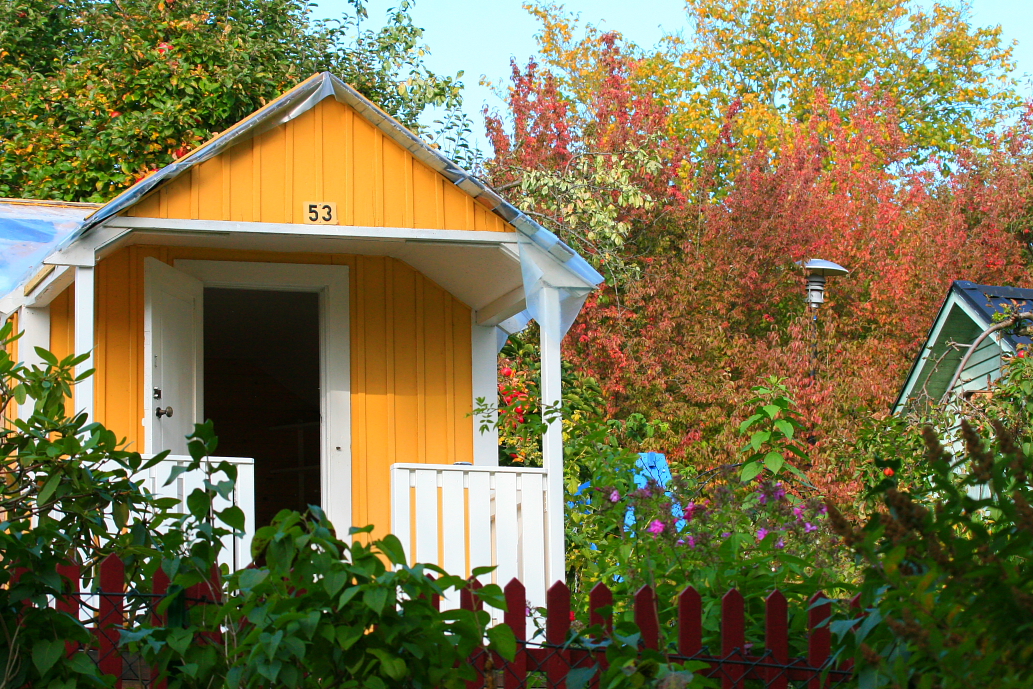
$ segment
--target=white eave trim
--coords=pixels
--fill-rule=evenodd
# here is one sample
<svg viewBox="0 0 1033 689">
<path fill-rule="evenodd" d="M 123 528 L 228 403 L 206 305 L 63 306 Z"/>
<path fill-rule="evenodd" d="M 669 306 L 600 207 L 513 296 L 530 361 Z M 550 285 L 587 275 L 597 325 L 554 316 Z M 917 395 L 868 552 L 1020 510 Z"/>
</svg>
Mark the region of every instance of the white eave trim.
<svg viewBox="0 0 1033 689">
<path fill-rule="evenodd" d="M 77 239 L 69 246 L 45 259 L 44 264 L 88 267 L 95 265 L 101 252 L 131 234 L 134 230 L 172 235 L 179 234 L 217 236 L 247 235 L 290 236 L 321 239 L 376 241 L 494 247 L 501 248 L 511 255 L 517 255 L 518 234 L 509 232 L 469 231 L 384 227 L 311 225 L 302 224 L 121 217 L 114 217 L 92 232 Z"/>
</svg>

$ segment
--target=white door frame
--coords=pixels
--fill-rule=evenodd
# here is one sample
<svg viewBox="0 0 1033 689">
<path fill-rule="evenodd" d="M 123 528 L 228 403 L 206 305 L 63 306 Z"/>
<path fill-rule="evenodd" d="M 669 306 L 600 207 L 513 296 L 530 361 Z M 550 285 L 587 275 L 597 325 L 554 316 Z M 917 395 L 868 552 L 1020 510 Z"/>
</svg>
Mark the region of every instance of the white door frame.
<svg viewBox="0 0 1033 689">
<path fill-rule="evenodd" d="M 207 287 L 306 292 L 319 293 L 320 327 L 321 499 L 323 511 L 337 527 L 338 533 L 346 533 L 352 522 L 352 493 L 350 377 L 350 326 L 349 275 L 347 266 L 199 260 L 175 260 L 175 268 L 199 280 Z"/>
</svg>

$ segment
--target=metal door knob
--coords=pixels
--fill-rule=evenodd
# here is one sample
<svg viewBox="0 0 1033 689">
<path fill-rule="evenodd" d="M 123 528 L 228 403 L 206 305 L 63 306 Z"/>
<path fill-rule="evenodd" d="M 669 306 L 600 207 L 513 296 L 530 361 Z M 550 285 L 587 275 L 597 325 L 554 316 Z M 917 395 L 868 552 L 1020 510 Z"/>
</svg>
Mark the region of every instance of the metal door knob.
<svg viewBox="0 0 1033 689">
<path fill-rule="evenodd" d="M 169 406 L 163 409 L 160 407 L 156 408 L 156 415 L 159 419 L 164 416 L 173 417 L 173 407 Z"/>
</svg>

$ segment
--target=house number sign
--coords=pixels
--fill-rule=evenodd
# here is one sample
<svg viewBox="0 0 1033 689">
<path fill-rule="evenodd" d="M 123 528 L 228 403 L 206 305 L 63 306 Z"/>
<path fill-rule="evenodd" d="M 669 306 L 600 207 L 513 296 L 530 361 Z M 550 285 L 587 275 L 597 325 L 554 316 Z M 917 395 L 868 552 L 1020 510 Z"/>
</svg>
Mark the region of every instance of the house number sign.
<svg viewBox="0 0 1033 689">
<path fill-rule="evenodd" d="M 334 202 L 305 202 L 303 205 L 303 218 L 304 224 L 337 225 L 339 224 L 337 209 L 337 204 Z"/>
</svg>

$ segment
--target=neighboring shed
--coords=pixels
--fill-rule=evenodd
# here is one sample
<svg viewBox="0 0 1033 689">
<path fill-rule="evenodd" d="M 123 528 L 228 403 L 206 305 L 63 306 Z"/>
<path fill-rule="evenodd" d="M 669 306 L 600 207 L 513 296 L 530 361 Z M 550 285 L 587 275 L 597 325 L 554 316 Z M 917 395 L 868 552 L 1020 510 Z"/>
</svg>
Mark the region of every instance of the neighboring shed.
<svg viewBox="0 0 1033 689">
<path fill-rule="evenodd" d="M 1033 290 L 1012 287 L 980 285 L 967 281 L 954 281 L 951 286 L 931 328 L 925 344 L 913 365 L 893 408 L 894 413 L 940 400 L 947 391 L 947 387 L 970 346 L 983 331 L 993 323 L 994 315 L 1009 309 L 1028 310 L 1033 307 Z M 1032 341 L 1028 338 L 1005 334 L 997 334 L 984 340 L 959 376 L 954 388 L 966 392 L 984 390 L 1001 374 L 1002 356 L 1014 355 L 1018 345 L 1027 345 Z"/>
</svg>

